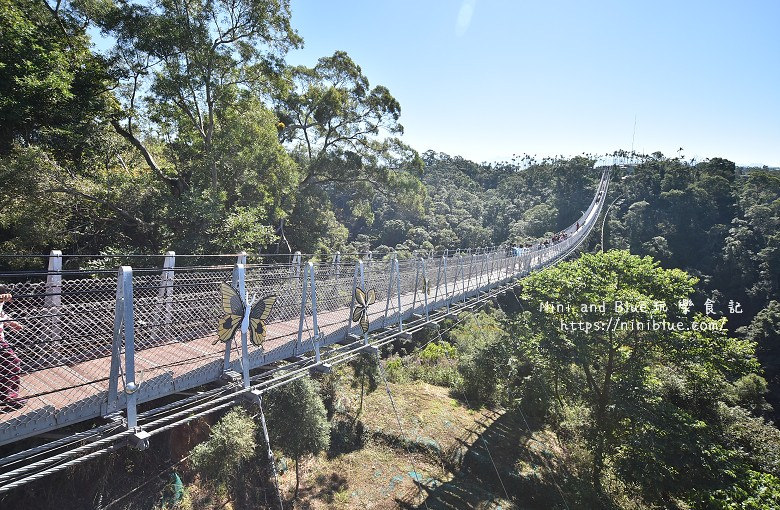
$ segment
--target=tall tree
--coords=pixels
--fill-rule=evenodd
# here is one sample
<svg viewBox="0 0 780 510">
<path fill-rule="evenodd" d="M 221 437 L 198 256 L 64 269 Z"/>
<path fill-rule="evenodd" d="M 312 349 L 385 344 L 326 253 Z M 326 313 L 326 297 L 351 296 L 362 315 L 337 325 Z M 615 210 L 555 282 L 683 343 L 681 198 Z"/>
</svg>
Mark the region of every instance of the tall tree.
<svg viewBox="0 0 780 510">
<path fill-rule="evenodd" d="M 117 41 L 113 54 L 116 72 L 122 83 L 121 110 L 111 121 L 114 129 L 138 150 L 158 179 L 168 184 L 176 195 L 195 185 L 217 191 L 228 178 L 229 165 L 216 147 L 217 131 L 228 128 L 223 114 L 248 90 L 257 93 L 270 85 L 281 66 L 281 58 L 289 48 L 300 46 L 301 39 L 290 26 L 289 0 L 161 0 L 146 4 L 119 2 L 85 2 L 84 11 Z M 150 141 L 157 137 L 161 138 L 168 153 L 163 157 Z"/>
<path fill-rule="evenodd" d="M 294 459 L 296 468 L 296 484 L 293 499 L 297 499 L 300 482 L 300 461 L 304 456 L 317 454 L 329 448 L 330 430 L 325 407 L 311 379 L 304 377 L 279 387 L 268 393 L 266 400 L 270 439 L 272 444 Z"/>
<path fill-rule="evenodd" d="M 285 86 L 276 98 L 277 113 L 280 119 L 280 138 L 288 145 L 303 171 L 299 186 L 301 193 L 308 194 L 333 186 L 350 190 L 354 200 L 363 200 L 360 195 L 369 195 L 377 191 L 398 197 L 414 207 L 420 208 L 423 190 L 419 179 L 422 169 L 422 161 L 417 152 L 394 136 L 404 133 L 399 121 L 401 110 L 400 105 L 387 88 L 380 85 L 370 87 L 368 79 L 357 64 L 344 51 L 337 51 L 332 56 L 321 58 L 313 68 L 302 66 L 288 68 L 283 76 Z"/>
<path fill-rule="evenodd" d="M 665 404 L 669 401 L 657 400 L 659 382 L 666 379 L 659 370 L 672 366 L 704 392 L 715 392 L 730 377 L 738 377 L 758 368 L 751 341 L 729 338 L 711 319 L 686 313 L 679 303 L 691 296 L 696 280 L 680 270 L 664 270 L 649 257 L 641 258 L 622 251 L 612 251 L 604 254 L 585 255 L 573 262 L 566 262 L 531 276 L 524 281 L 523 295 L 534 311 L 545 334 L 541 349 L 561 366 L 570 367 L 563 375 L 569 390 L 582 397 L 590 412 L 590 426 L 587 434 L 593 457 L 592 482 L 600 492 L 606 461 L 631 445 L 645 427 L 641 419 L 649 414 L 646 405 Z M 696 425 L 688 412 L 674 409 L 667 413 L 668 427 L 676 416 L 676 425 L 691 433 Z M 690 462 L 696 462 L 703 456 L 691 452 Z M 693 409 L 696 414 L 707 414 L 705 409 Z M 669 324 L 677 325 L 676 329 L 670 331 Z M 675 462 L 671 456 L 662 461 Z"/>
</svg>

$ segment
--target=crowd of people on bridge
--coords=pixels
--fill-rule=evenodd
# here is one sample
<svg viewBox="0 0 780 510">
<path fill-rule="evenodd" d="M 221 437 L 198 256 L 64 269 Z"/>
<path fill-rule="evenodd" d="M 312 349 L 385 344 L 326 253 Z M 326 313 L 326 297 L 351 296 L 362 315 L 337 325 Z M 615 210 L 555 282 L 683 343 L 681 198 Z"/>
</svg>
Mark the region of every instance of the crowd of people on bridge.
<svg viewBox="0 0 780 510">
<path fill-rule="evenodd" d="M 526 243 L 515 248 L 516 255 L 522 255 L 529 252 L 538 251 L 555 245 L 569 238 L 570 234 L 565 230 L 556 233 L 544 240 L 539 240 L 535 243 Z M 576 231 L 579 229 L 579 223 L 577 223 Z"/>
</svg>

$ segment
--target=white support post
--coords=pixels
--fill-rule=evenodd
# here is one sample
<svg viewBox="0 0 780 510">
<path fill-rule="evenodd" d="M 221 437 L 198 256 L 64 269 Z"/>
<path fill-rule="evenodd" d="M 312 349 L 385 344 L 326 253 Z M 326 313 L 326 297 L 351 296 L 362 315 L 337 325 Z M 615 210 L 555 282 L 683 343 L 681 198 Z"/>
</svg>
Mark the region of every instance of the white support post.
<svg viewBox="0 0 780 510">
<path fill-rule="evenodd" d="M 442 259 L 442 266 L 440 266 L 442 270 L 444 283 L 445 300 L 446 308 L 447 313 L 449 313 L 449 293 L 447 275 L 448 250 L 445 250 Z"/>
<path fill-rule="evenodd" d="M 109 389 L 107 410 L 109 414 L 118 410 L 118 390 L 119 368 L 121 363 L 122 337 L 124 337 L 124 391 L 126 395 L 126 417 L 128 430 L 135 431 L 130 438 L 131 443 L 138 449 L 144 449 L 148 447 L 149 441 L 149 433 L 139 430 L 137 419 L 137 400 L 139 387 L 135 381 L 135 353 L 134 330 L 133 287 L 133 274 L 131 266 L 121 266 L 118 272 L 117 288 L 115 308 L 114 335 L 112 350 L 112 360 L 109 378 Z"/>
<path fill-rule="evenodd" d="M 401 304 L 400 272 L 399 263 L 397 257 L 397 253 L 393 253 L 393 257 L 390 264 L 390 274 L 385 312 L 383 322 L 383 326 L 385 328 L 389 311 L 389 306 L 391 299 L 391 293 L 393 285 L 395 282 L 399 331 L 403 331 L 402 321 Z"/>
<path fill-rule="evenodd" d="M 417 265 L 417 274 L 415 280 L 415 287 L 413 299 L 412 309 L 416 309 L 416 304 L 417 294 L 420 288 L 422 288 L 423 301 L 425 320 L 429 321 L 429 313 L 427 296 L 430 283 L 427 278 L 427 269 L 424 257 L 420 256 Z M 422 278 L 422 287 L 420 287 L 420 278 Z"/>
<path fill-rule="evenodd" d="M 136 409 L 138 388 L 135 381 L 135 363 L 134 322 L 132 267 L 128 266 L 121 266 L 121 270 L 123 282 L 123 316 L 125 348 L 125 391 L 127 395 L 127 412 L 128 428 L 133 429 L 137 427 L 137 416 Z"/>
<path fill-rule="evenodd" d="M 115 312 L 113 330 L 112 352 L 109 376 L 108 401 L 106 404 L 105 414 L 110 414 L 118 411 L 118 387 L 123 339 L 124 309 L 125 305 L 124 292 L 124 283 L 125 281 L 123 271 L 124 267 L 120 267 L 117 276 L 117 285 L 115 299 Z"/>
<path fill-rule="evenodd" d="M 450 298 L 448 302 L 451 306 L 453 300 L 456 300 L 457 288 L 458 279 L 460 267 L 457 263 L 455 266 L 455 273 L 453 279 L 453 287 L 451 295 L 450 293 Z M 453 257 L 453 263 L 455 260 L 459 260 L 460 256 L 460 250 L 458 249 Z"/>
<path fill-rule="evenodd" d="M 465 268 L 462 254 L 459 254 L 458 257 L 459 271 L 461 275 L 461 284 L 462 300 L 464 304 L 466 302 L 467 294 L 467 285 L 468 281 L 464 276 L 465 272 Z"/>
<path fill-rule="evenodd" d="M 302 342 L 302 337 L 303 333 L 306 309 L 306 305 L 308 293 L 308 264 L 312 263 L 310 261 L 304 268 L 304 272 L 301 281 L 301 305 L 299 319 L 299 324 L 297 340 L 293 350 L 294 354 L 297 355 Z"/>
<path fill-rule="evenodd" d="M 234 271 L 238 282 L 238 288 L 239 295 L 243 298 L 246 305 L 245 314 L 242 320 L 242 324 L 240 329 L 241 337 L 241 349 L 242 381 L 244 389 L 249 387 L 249 366 L 248 343 L 248 331 L 249 309 L 251 304 L 246 289 L 246 277 L 244 264 L 236 264 Z"/>
<path fill-rule="evenodd" d="M 485 263 L 487 255 L 483 252 L 480 257 L 480 270 L 478 275 L 477 288 L 477 296 L 482 289 L 482 279 L 484 274 L 485 268 Z"/>
<path fill-rule="evenodd" d="M 492 251 L 486 255 L 486 261 L 488 266 L 487 277 L 487 284 L 489 290 L 492 282 L 492 278 L 494 258 L 494 252 Z"/>
<path fill-rule="evenodd" d="M 331 278 L 338 279 L 340 275 L 340 268 L 341 256 L 340 251 L 336 251 L 332 258 L 331 264 L 330 275 Z"/>
<path fill-rule="evenodd" d="M 48 310 L 48 329 L 47 333 L 48 346 L 47 350 L 54 359 L 61 359 L 61 325 L 60 321 L 61 305 L 62 279 L 62 252 L 59 250 L 52 250 L 49 256 L 44 305 Z"/>
<path fill-rule="evenodd" d="M 237 259 L 236 264 L 240 264 L 245 266 L 247 262 L 247 252 L 243 251 L 242 251 L 237 254 Z"/>
<path fill-rule="evenodd" d="M 294 276 L 296 279 L 300 278 L 301 258 L 301 252 L 297 250 L 293 256 L 292 263 L 292 267 L 294 271 Z"/>
<path fill-rule="evenodd" d="M 304 275 L 302 285 L 302 295 L 297 342 L 294 349 L 294 353 L 297 354 L 302 342 L 302 336 L 303 334 L 307 299 L 311 299 L 312 319 L 312 327 L 313 343 L 315 351 L 315 359 L 318 364 L 321 360 L 320 355 L 320 351 L 321 335 L 318 326 L 316 289 L 315 276 L 315 269 L 313 263 L 309 260 L 304 269 Z"/>
<path fill-rule="evenodd" d="M 175 255 L 175 251 L 166 251 L 158 292 L 158 308 L 159 326 L 157 329 L 156 336 L 158 341 L 165 340 L 166 335 L 169 334 L 169 328 L 172 324 L 173 298 Z"/>
<path fill-rule="evenodd" d="M 438 299 L 439 289 L 439 288 L 441 281 L 441 275 L 442 265 L 441 258 L 437 267 L 436 284 L 435 289 L 434 296 L 433 300 L 435 305 Z"/>
<path fill-rule="evenodd" d="M 352 291 L 351 295 L 350 308 L 348 318 L 348 322 L 346 330 L 345 339 L 349 336 L 352 325 L 352 317 L 354 310 L 356 289 L 359 285 L 361 289 L 364 289 L 364 263 L 362 260 L 358 260 L 355 265 L 353 276 Z"/>
<path fill-rule="evenodd" d="M 472 281 L 473 275 L 473 271 L 474 253 L 469 248 L 467 252 L 470 260 L 469 263 L 469 269 L 467 283 L 467 291 L 470 293 L 472 285 L 475 285 Z"/>
<path fill-rule="evenodd" d="M 393 282 L 394 275 L 395 271 L 395 267 L 394 262 L 397 255 L 394 251 L 391 255 L 391 259 L 389 264 L 388 287 L 386 295 L 386 305 L 382 325 L 383 328 L 386 327 L 386 323 L 389 311 L 389 306 L 391 301 Z"/>
</svg>

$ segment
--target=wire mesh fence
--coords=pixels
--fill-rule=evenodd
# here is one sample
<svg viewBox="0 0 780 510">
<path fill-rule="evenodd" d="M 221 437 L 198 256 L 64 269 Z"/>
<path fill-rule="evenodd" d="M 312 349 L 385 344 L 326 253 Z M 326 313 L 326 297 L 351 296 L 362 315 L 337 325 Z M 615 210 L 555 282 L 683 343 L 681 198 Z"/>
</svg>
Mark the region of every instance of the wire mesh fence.
<svg viewBox="0 0 780 510">
<path fill-rule="evenodd" d="M 593 201 L 562 241 L 546 247 L 520 251 L 498 248 L 439 254 L 398 260 L 391 256 L 339 255 L 310 265 L 306 256 L 264 257 L 251 255 L 242 278 L 250 304 L 268 296 L 277 296 L 266 322 L 265 339 L 248 345 L 248 358 L 242 361 L 240 333 L 226 345 L 218 340 L 217 323 L 224 314 L 221 286 L 224 281 L 238 287 L 234 255 L 176 259 L 173 255 L 155 259 L 156 267 L 134 268 L 132 279 L 132 310 L 134 338 L 134 375 L 140 403 L 217 380 L 226 369 L 237 369 L 247 362 L 250 369 L 311 351 L 317 343 L 329 344 L 363 332 L 356 315 L 355 287 L 373 293 L 374 301 L 364 306 L 370 330 L 398 326 L 411 316 L 454 304 L 511 278 L 551 263 L 574 250 L 594 227 L 605 198 L 607 186 L 602 182 Z M 0 444 L 106 414 L 112 385 L 116 390 L 115 404 L 121 409 L 126 401 L 124 336 L 117 333 L 120 315 L 116 269 L 71 269 L 11 271 L 0 273 L 0 282 L 11 286 L 14 302 L 6 303 L 4 325 L 16 320 L 22 329 L 4 327 L 4 352 L 10 361 L 0 364 Z M 112 359 L 119 372 L 112 375 Z M 358 261 L 362 259 L 362 286 Z M 247 257 L 239 254 L 237 260 L 245 262 Z"/>
</svg>

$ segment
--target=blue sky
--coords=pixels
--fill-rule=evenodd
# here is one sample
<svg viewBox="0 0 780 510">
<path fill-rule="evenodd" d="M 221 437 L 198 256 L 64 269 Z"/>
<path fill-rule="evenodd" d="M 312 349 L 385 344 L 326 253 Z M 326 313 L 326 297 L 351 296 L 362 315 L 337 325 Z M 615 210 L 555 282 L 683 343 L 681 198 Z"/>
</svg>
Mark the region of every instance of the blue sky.
<svg viewBox="0 0 780 510">
<path fill-rule="evenodd" d="M 501 161 L 523 153 L 542 155 L 598 153 L 631 148 L 636 118 L 635 149 L 674 155 L 681 146 L 686 158 L 725 157 L 742 164 L 780 165 L 780 1 L 603 1 L 393 0 L 292 0 L 293 25 L 304 38 L 305 47 L 288 54 L 289 63 L 314 65 L 317 58 L 344 49 L 360 65 L 372 84 L 386 85 L 401 104 L 405 141 L 420 151 L 432 149 L 478 161 Z"/>
</svg>

